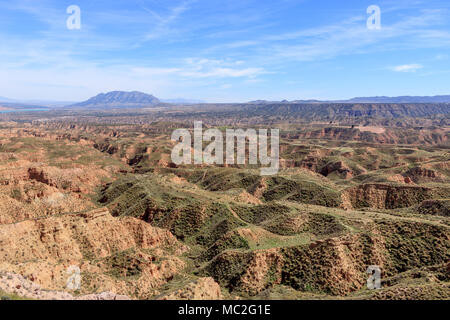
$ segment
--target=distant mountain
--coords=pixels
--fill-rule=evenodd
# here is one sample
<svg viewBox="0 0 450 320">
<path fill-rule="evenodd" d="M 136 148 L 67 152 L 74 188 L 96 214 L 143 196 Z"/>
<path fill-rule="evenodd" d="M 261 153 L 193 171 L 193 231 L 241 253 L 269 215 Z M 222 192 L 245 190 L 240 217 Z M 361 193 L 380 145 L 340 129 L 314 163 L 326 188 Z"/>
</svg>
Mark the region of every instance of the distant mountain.
<svg viewBox="0 0 450 320">
<path fill-rule="evenodd" d="M 270 104 L 279 103 L 277 104 L 282 103 L 290 103 L 290 102 L 286 100 L 281 101 L 277 101 L 261 100 L 256 100 L 248 102 L 250 104 Z"/>
<path fill-rule="evenodd" d="M 299 100 L 289 101 L 285 100 L 281 101 L 274 101 L 258 100 L 249 102 L 249 104 L 291 104 L 314 103 L 450 103 L 450 95 L 442 95 L 440 96 L 407 96 L 389 97 L 385 96 L 367 97 L 358 97 L 346 100 Z"/>
<path fill-rule="evenodd" d="M 102 93 L 85 101 L 71 105 L 71 107 L 81 107 L 104 108 L 126 108 L 153 107 L 161 103 L 159 99 L 151 95 L 136 91 L 129 92 L 119 91 L 112 91 L 114 92 Z"/>
<path fill-rule="evenodd" d="M 384 96 L 374 97 L 359 97 L 348 100 L 345 102 L 362 103 L 450 103 L 450 95 L 442 95 L 440 96 L 410 96 L 388 97 Z"/>
<path fill-rule="evenodd" d="M 249 118 L 258 117 L 271 117 L 276 116 L 286 120 L 299 118 L 318 121 L 325 121 L 355 118 L 384 118 L 393 119 L 409 117 L 414 118 L 418 118 L 438 116 L 445 118 L 450 116 L 450 104 L 444 103 L 429 103 L 425 104 L 411 103 L 334 103 L 298 103 L 246 104 L 238 104 L 233 106 L 236 119 L 244 115 Z"/>
</svg>

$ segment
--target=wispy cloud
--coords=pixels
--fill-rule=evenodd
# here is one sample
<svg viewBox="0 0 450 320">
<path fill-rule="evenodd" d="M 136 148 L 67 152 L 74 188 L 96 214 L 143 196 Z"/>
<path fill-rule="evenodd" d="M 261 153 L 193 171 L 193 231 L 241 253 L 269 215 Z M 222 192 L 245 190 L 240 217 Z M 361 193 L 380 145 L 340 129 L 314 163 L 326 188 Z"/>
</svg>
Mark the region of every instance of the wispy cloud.
<svg viewBox="0 0 450 320">
<path fill-rule="evenodd" d="M 404 64 L 406 65 L 401 65 L 390 67 L 389 69 L 396 72 L 415 72 L 418 70 L 423 68 L 424 67 L 420 64 Z"/>
<path fill-rule="evenodd" d="M 328 59 L 343 55 L 359 53 L 369 53 L 419 48 L 444 48 L 450 46 L 450 31 L 441 28 L 446 22 L 450 12 L 446 9 L 424 9 L 416 13 L 403 17 L 396 22 L 391 24 L 386 23 L 382 25 L 382 30 L 368 30 L 364 21 L 368 18 L 363 15 L 349 18 L 334 24 L 273 35 L 266 35 L 256 39 L 225 43 L 212 49 L 216 51 L 236 48 L 241 50 L 245 47 L 256 59 L 264 57 L 264 60 L 278 61 L 282 60 L 311 61 Z"/>
<path fill-rule="evenodd" d="M 180 4 L 176 6 L 169 9 L 169 13 L 165 15 L 159 14 L 153 10 L 151 10 L 147 7 L 143 6 L 142 8 L 158 21 L 156 25 L 151 32 L 145 35 L 145 40 L 149 40 L 156 39 L 162 37 L 167 36 L 167 34 L 171 32 L 171 23 L 177 20 L 183 13 L 189 9 L 191 4 L 196 1 L 191 0 L 189 1 L 184 1 Z"/>
<path fill-rule="evenodd" d="M 246 67 L 244 61 L 220 60 L 216 60 L 192 58 L 184 59 L 183 63 L 178 67 L 160 68 L 146 68 L 138 67 L 131 70 L 136 74 L 142 76 L 170 75 L 182 78 L 246 78 L 253 79 L 260 75 L 268 73 L 264 68 Z"/>
<path fill-rule="evenodd" d="M 363 73 L 370 69 L 375 80 L 386 76 L 386 71 L 417 73 L 414 81 L 425 75 L 438 74 L 436 78 L 404 90 L 428 88 L 436 92 L 447 90 L 444 71 L 450 68 L 448 54 L 450 47 L 450 13 L 448 5 L 444 0 L 436 0 L 431 4 L 425 1 L 379 0 L 382 11 L 382 29 L 374 31 L 366 28 L 366 11 L 363 5 L 355 8 L 347 3 L 331 3 L 325 8 L 315 1 L 284 0 L 277 2 L 254 0 L 205 1 L 185 0 L 118 0 L 113 2 L 81 0 L 72 2 L 81 6 L 82 30 L 70 31 L 65 28 L 67 3 L 54 0 L 13 0 L 0 2 L 0 95 L 20 97 L 71 100 L 86 98 L 98 91 L 117 90 L 138 90 L 168 96 L 177 91 L 177 96 L 199 94 L 190 98 L 214 99 L 214 95 L 228 98 L 239 94 L 257 99 L 288 95 L 295 100 L 302 95 L 362 95 L 355 88 L 367 91 L 360 79 L 368 75 Z M 375 94 L 388 94 L 392 87 L 387 79 L 373 86 L 373 90 L 383 87 L 388 89 Z"/>
<path fill-rule="evenodd" d="M 438 54 L 435 56 L 435 60 L 441 61 L 443 60 L 447 60 L 449 57 L 449 55 L 447 54 Z"/>
</svg>

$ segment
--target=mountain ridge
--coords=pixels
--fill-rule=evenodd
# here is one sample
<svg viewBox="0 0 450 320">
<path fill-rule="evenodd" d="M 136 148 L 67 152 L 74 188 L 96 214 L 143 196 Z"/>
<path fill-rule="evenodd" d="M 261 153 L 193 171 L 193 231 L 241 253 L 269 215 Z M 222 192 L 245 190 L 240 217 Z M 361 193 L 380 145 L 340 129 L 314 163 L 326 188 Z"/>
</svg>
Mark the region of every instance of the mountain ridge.
<svg viewBox="0 0 450 320">
<path fill-rule="evenodd" d="M 450 103 L 450 95 L 438 95 L 434 96 L 404 96 L 390 97 L 386 96 L 364 97 L 358 97 L 347 100 L 350 102 L 365 103 L 363 102 L 372 103 Z"/>
<path fill-rule="evenodd" d="M 113 91 L 105 93 L 101 93 L 85 101 L 77 103 L 70 105 L 70 107 L 137 107 L 143 107 L 147 106 L 152 107 L 157 105 L 161 103 L 159 99 L 152 95 L 137 91 L 132 91 L 128 92 L 124 91 Z"/>
<path fill-rule="evenodd" d="M 361 97 L 355 97 L 350 99 L 338 100 L 319 100 L 315 99 L 299 100 L 287 101 L 289 100 L 276 101 L 258 100 L 247 102 L 250 104 L 288 104 L 311 103 L 450 103 L 450 95 L 437 95 L 435 96 L 397 96 L 393 97 L 385 96 Z"/>
<path fill-rule="evenodd" d="M 98 108 L 107 107 L 119 108 L 124 107 L 154 107 L 158 105 L 171 104 L 216 104 L 213 102 L 206 102 L 202 100 L 178 98 L 172 99 L 160 99 L 151 94 L 135 91 L 112 91 L 105 93 L 101 93 L 86 100 L 81 102 L 73 102 L 51 101 L 10 99 L 6 97 L 0 96 L 0 103 L 10 103 L 33 104 L 47 105 L 57 107 L 61 106 L 70 107 L 94 107 Z M 397 96 L 393 97 L 385 96 L 361 97 L 356 97 L 344 100 L 321 100 L 315 99 L 271 101 L 261 99 L 237 104 L 263 105 L 274 104 L 312 104 L 335 103 L 373 103 L 377 104 L 388 103 L 406 103 L 410 104 L 431 103 L 450 103 L 450 95 L 437 95 L 433 96 Z"/>
</svg>

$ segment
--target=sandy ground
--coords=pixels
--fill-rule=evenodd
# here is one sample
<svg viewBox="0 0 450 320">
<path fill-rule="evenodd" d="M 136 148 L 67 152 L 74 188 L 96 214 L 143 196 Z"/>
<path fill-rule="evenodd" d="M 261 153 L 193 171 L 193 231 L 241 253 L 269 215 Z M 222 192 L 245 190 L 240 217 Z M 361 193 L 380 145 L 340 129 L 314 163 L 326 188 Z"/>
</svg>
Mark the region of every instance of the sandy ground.
<svg viewBox="0 0 450 320">
<path fill-rule="evenodd" d="M 358 129 L 362 132 L 369 132 L 377 134 L 380 134 L 385 133 L 386 129 L 382 127 L 370 126 L 366 126 L 364 127 L 355 127 Z"/>
</svg>

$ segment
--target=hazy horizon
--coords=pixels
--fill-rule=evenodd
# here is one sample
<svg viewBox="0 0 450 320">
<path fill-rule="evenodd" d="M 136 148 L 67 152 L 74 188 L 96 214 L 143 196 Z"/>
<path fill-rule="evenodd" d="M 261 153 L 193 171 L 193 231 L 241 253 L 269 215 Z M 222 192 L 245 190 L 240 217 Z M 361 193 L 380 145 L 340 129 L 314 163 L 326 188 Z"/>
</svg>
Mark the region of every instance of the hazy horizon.
<svg viewBox="0 0 450 320">
<path fill-rule="evenodd" d="M 140 92 L 142 93 L 154 96 L 164 103 L 174 103 L 197 104 L 208 103 L 206 104 L 225 103 L 246 103 L 254 101 L 279 102 L 286 101 L 290 102 L 293 101 L 309 101 L 307 100 L 322 102 L 344 102 L 356 99 L 385 98 L 394 100 L 400 98 L 425 98 L 446 97 L 450 97 L 450 94 L 446 95 L 426 96 L 382 96 L 360 97 L 354 96 L 342 99 L 328 99 L 326 100 L 310 98 L 312 99 L 301 99 L 285 100 L 287 99 L 273 100 L 257 99 L 249 101 L 229 101 L 225 102 L 211 101 L 202 100 L 193 98 L 191 99 L 187 99 L 182 97 L 170 98 L 159 97 L 151 93 L 145 92 Z M 13 98 L 8 97 L 0 96 L 0 103 L 9 103 L 13 104 L 22 103 L 33 103 L 37 104 L 40 103 L 45 104 L 45 103 L 49 104 L 53 103 L 62 105 L 66 104 L 66 105 L 78 103 L 86 101 L 100 94 L 104 94 L 108 92 L 100 92 L 94 96 L 88 98 L 84 100 L 76 101 L 45 100 L 35 99 L 28 99 L 24 100 Z M 117 91 L 125 92 L 126 91 L 116 90 Z M 417 103 L 415 102 L 407 102 L 410 103 Z M 126 92 L 132 92 L 131 90 Z M 420 104 L 420 101 L 416 102 Z"/>
</svg>

